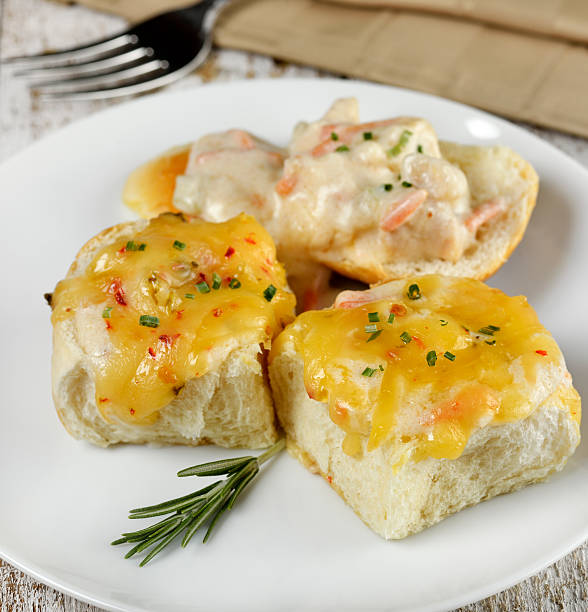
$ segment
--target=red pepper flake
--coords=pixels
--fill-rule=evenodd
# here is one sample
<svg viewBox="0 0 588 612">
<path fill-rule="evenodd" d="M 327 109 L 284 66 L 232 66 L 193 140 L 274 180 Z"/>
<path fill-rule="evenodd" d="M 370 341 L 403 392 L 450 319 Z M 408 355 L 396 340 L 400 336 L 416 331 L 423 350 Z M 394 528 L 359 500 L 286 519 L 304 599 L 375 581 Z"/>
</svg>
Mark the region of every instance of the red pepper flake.
<svg viewBox="0 0 588 612">
<path fill-rule="evenodd" d="M 223 312 L 222 308 L 216 308 L 213 312 L 214 317 L 220 317 L 223 313 Z"/>
<path fill-rule="evenodd" d="M 273 266 L 273 261 L 268 257 L 265 258 L 265 263 L 270 266 Z"/>
<path fill-rule="evenodd" d="M 543 356 L 547 356 L 547 351 L 543 350 L 536 350 L 535 352 L 540 355 Z"/>
<path fill-rule="evenodd" d="M 176 311 L 176 319 L 181 319 L 183 315 L 184 309 Z"/>
<path fill-rule="evenodd" d="M 235 249 L 231 246 L 229 246 L 226 251 L 225 253 L 225 257 L 228 258 L 229 258 L 235 253 Z"/>
<path fill-rule="evenodd" d="M 333 479 L 331 475 L 328 475 L 327 478 L 327 482 L 328 480 L 329 484 L 332 484 Z"/>
<path fill-rule="evenodd" d="M 402 304 L 392 304 L 390 308 L 390 313 L 396 314 L 394 315 L 396 316 L 403 316 L 407 314 L 407 310 L 405 306 Z"/>
<path fill-rule="evenodd" d="M 71 310 L 71 308 L 69 307 L 65 309 L 66 312 L 70 312 Z"/>
<path fill-rule="evenodd" d="M 420 347 L 418 348 L 425 349 L 426 347 L 426 346 L 422 339 L 418 337 L 413 335 L 412 338 L 412 340 Z"/>
<path fill-rule="evenodd" d="M 124 246 L 120 249 L 119 248 L 118 253 L 123 254 L 126 252 L 126 245 Z"/>
<path fill-rule="evenodd" d="M 109 292 L 113 294 L 116 301 L 119 305 L 127 306 L 127 304 L 125 295 L 120 278 L 114 278 L 109 287 Z"/>
<path fill-rule="evenodd" d="M 149 353 L 152 358 L 154 358 L 156 357 L 156 353 L 154 349 L 151 347 L 149 347 L 148 350 Z"/>
<path fill-rule="evenodd" d="M 262 265 L 261 267 L 260 265 L 261 270 L 268 276 L 271 276 L 270 270 L 266 267 Z"/>
<path fill-rule="evenodd" d="M 110 401 L 109 398 L 105 397 L 101 397 L 100 399 L 99 397 L 99 402 L 102 403 Z"/>
<path fill-rule="evenodd" d="M 130 410 L 130 414 L 133 415 L 135 414 L 135 411 L 132 407 Z"/>
<path fill-rule="evenodd" d="M 256 244 L 257 244 L 253 237 L 256 234 L 250 233 L 244 239 L 247 243 L 255 245 Z"/>
<path fill-rule="evenodd" d="M 427 214 L 427 217 L 430 218 L 434 215 L 433 214 L 430 210 Z"/>
<path fill-rule="evenodd" d="M 159 336 L 159 340 L 165 344 L 167 345 L 171 345 L 172 341 L 172 339 L 169 335 L 165 334 L 164 334 Z"/>
<path fill-rule="evenodd" d="M 105 319 L 106 329 L 110 330 L 111 328 L 112 330 L 112 326 L 109 320 L 107 319 Z"/>
<path fill-rule="evenodd" d="M 199 282 L 206 282 L 206 277 L 205 273 L 201 272 L 199 274 Z"/>
</svg>

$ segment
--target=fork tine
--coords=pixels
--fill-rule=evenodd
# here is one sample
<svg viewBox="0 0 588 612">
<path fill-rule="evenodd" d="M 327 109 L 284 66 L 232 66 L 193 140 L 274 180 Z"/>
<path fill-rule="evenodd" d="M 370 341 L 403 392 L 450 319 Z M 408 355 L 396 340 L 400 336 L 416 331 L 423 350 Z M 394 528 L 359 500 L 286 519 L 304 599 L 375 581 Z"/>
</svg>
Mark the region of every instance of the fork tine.
<svg viewBox="0 0 588 612">
<path fill-rule="evenodd" d="M 74 99 L 79 100 L 91 100 L 112 98 L 142 93 L 165 86 L 181 78 L 194 70 L 206 59 L 211 47 L 211 39 L 207 38 L 202 48 L 195 58 L 184 66 L 174 71 L 165 73 L 153 79 L 149 74 L 139 76 L 123 86 L 115 86 L 110 88 L 90 87 L 82 87 L 78 89 L 66 91 L 48 91 L 39 93 L 40 99 L 57 101 Z"/>
<path fill-rule="evenodd" d="M 169 66 L 168 62 L 159 60 L 153 60 L 128 68 L 111 72 L 97 76 L 68 79 L 45 83 L 31 85 L 32 88 L 40 94 L 61 94 L 74 93 L 78 91 L 85 91 L 91 89 L 107 89 L 123 82 L 135 82 L 138 77 L 159 71 L 165 71 Z"/>
<path fill-rule="evenodd" d="M 105 59 L 78 64 L 73 64 L 65 66 L 32 69 L 16 72 L 15 76 L 22 77 L 29 81 L 34 81 L 38 83 L 46 83 L 89 76 L 96 76 L 102 73 L 112 72 L 113 69 L 122 68 L 133 63 L 152 56 L 154 51 L 150 48 L 140 47 L 127 52 L 112 56 Z"/>
<path fill-rule="evenodd" d="M 21 56 L 9 58 L 2 61 L 3 64 L 26 68 L 34 68 L 44 66 L 61 66 L 73 61 L 89 61 L 99 58 L 117 51 L 127 46 L 137 45 L 138 37 L 134 34 L 130 34 L 126 31 L 125 33 L 109 38 L 97 41 L 91 44 L 54 52 L 28 56 Z"/>
</svg>

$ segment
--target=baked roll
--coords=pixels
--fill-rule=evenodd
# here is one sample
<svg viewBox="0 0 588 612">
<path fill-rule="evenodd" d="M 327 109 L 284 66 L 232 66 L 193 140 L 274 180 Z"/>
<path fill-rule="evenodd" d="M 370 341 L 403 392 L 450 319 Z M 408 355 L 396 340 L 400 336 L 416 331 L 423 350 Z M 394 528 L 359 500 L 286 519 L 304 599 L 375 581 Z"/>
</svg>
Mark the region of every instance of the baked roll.
<svg viewBox="0 0 588 612">
<path fill-rule="evenodd" d="M 165 209 L 180 210 L 210 221 L 223 221 L 243 211 L 258 219 L 272 236 L 303 309 L 324 303 L 312 296 L 328 293 L 328 268 L 355 280 L 371 283 L 429 273 L 485 279 L 497 270 L 507 259 L 522 237 L 537 199 L 538 179 L 532 166 L 506 146 L 480 147 L 441 142 L 430 124 L 423 118 L 403 117 L 360 123 L 357 99 L 338 99 L 320 120 L 300 123 L 295 127 L 288 149 L 281 149 L 239 129 L 204 136 L 190 147 L 178 148 L 136 169 L 129 178 L 123 196 L 126 203 L 145 217 Z"/>
<path fill-rule="evenodd" d="M 486 279 L 502 265 L 521 239 L 536 201 L 538 178 L 530 164 L 504 146 L 482 147 L 439 142 L 431 125 L 422 118 L 402 117 L 360 124 L 356 99 L 344 99 L 336 102 L 323 119 L 309 123 L 300 123 L 294 131 L 282 176 L 275 187 L 281 197 L 280 214 L 282 226 L 289 230 L 275 238 L 279 248 L 287 252 L 294 249 L 305 252 L 309 258 L 354 279 L 372 283 L 419 274 L 432 273 Z"/>
<path fill-rule="evenodd" d="M 539 481 L 562 468 L 580 441 L 580 399 L 573 386 L 561 352 L 524 297 L 510 297 L 475 280 L 430 275 L 387 283 L 363 292 L 342 291 L 331 309 L 305 312 L 283 331 L 271 349 L 269 371 L 278 418 L 288 436 L 290 450 L 313 471 L 319 472 L 374 531 L 386 538 L 402 538 L 430 526 L 465 507 Z"/>
<path fill-rule="evenodd" d="M 241 215 L 219 225 L 169 213 L 153 219 L 119 224 L 98 234 L 80 250 L 65 279 L 59 283 L 50 298 L 54 331 L 52 369 L 53 398 L 60 418 L 72 436 L 103 446 L 121 442 L 152 442 L 194 445 L 212 443 L 224 446 L 264 447 L 276 440 L 273 407 L 267 381 L 265 354 L 284 325 L 293 319 L 295 299 L 286 283 L 284 270 L 276 258 L 274 244 L 264 228 L 251 217 Z"/>
</svg>

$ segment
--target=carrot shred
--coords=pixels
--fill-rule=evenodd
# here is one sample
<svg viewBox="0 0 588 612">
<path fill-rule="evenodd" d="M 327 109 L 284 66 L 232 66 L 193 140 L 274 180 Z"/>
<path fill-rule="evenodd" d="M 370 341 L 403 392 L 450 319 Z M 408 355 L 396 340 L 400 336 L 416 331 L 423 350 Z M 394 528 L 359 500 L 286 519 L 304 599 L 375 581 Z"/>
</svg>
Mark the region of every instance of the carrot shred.
<svg viewBox="0 0 588 612">
<path fill-rule="evenodd" d="M 395 202 L 390 209 L 385 212 L 380 223 L 380 228 L 385 231 L 389 232 L 393 231 L 405 223 L 412 215 L 426 200 L 428 194 L 426 190 L 419 189 L 411 192 L 405 197 Z"/>
<path fill-rule="evenodd" d="M 291 174 L 293 175 L 285 175 L 276 183 L 275 190 L 280 196 L 285 196 L 291 193 L 296 185 L 298 180 L 298 176 Z"/>
</svg>

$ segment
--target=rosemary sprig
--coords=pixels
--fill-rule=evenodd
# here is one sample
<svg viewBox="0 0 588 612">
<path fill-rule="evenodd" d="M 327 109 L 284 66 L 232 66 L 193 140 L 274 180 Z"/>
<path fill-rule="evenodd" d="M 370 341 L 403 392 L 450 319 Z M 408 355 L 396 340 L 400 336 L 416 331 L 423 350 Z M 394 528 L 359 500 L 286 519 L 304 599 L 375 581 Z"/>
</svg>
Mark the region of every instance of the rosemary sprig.
<svg viewBox="0 0 588 612">
<path fill-rule="evenodd" d="M 194 535 L 204 524 L 209 523 L 203 542 L 207 542 L 216 524 L 223 513 L 232 508 L 238 497 L 259 472 L 261 465 L 285 448 L 285 439 L 282 438 L 258 457 L 247 456 L 210 462 L 183 469 L 176 474 L 180 477 L 193 476 L 204 477 L 222 475 L 227 477 L 187 495 L 152 505 L 130 510 L 129 519 L 139 519 L 170 515 L 148 527 L 136 531 L 122 533 L 120 538 L 110 543 L 114 545 L 129 543 L 136 544 L 124 557 L 129 558 L 147 549 L 151 548 L 139 564 L 142 568 L 178 536 L 184 533 L 181 545 L 185 547 Z"/>
</svg>

